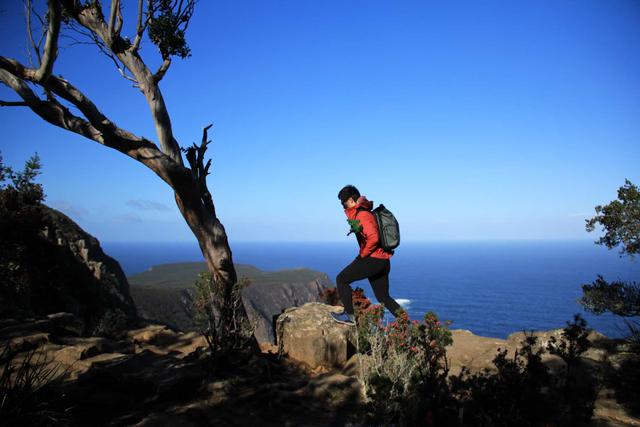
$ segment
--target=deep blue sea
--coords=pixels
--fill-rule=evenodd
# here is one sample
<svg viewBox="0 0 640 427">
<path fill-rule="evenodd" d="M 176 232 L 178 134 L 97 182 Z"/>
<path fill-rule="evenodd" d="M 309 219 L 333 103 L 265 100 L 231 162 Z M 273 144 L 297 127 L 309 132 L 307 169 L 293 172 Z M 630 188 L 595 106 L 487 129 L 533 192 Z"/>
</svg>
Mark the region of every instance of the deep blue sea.
<svg viewBox="0 0 640 427">
<path fill-rule="evenodd" d="M 453 329 L 467 329 L 479 335 L 504 338 L 511 333 L 524 330 L 543 330 L 562 327 L 577 313 L 583 314 L 590 326 L 611 337 L 618 337 L 624 334 L 624 323 L 613 315 L 596 316 L 585 312 L 576 301 L 581 295 L 581 284 L 592 282 L 599 273 L 609 280 L 618 279 L 640 281 L 640 259 L 620 258 L 616 250 L 608 250 L 589 241 L 570 241 L 437 242 L 417 243 L 404 242 L 393 256 L 390 279 L 390 294 L 406 308 L 412 319 L 421 319 L 425 312 L 433 310 L 444 320 L 451 320 Z M 274 270 L 305 267 L 327 273 L 334 283 L 336 275 L 357 255 L 356 243 L 260 243 L 232 243 L 234 262 L 254 265 L 262 270 Z M 102 244 L 105 251 L 119 261 L 127 275 L 144 271 L 154 265 L 165 263 L 203 260 L 196 243 L 137 243 L 107 242 Z M 353 284 L 364 289 L 366 294 L 375 301 L 368 281 Z"/>
</svg>

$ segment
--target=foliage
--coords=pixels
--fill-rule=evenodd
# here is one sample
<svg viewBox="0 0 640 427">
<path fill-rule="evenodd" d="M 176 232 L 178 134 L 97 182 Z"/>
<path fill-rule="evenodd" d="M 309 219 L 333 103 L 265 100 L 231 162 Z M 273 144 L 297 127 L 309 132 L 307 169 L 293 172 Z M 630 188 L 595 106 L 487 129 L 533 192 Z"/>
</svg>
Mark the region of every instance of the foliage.
<svg viewBox="0 0 640 427">
<path fill-rule="evenodd" d="M 578 363 L 580 357 L 590 346 L 588 338 L 589 331 L 587 328 L 587 322 L 582 318 L 580 314 L 575 314 L 573 322 L 567 322 L 567 326 L 563 329 L 562 336 L 563 339 L 559 340 L 554 336 L 550 337 L 549 343 L 546 345 L 549 352 L 562 358 L 566 364 L 568 370 L 573 367 Z"/>
<path fill-rule="evenodd" d="M 391 323 L 382 326 L 382 311 L 379 305 L 364 306 L 358 319 L 361 334 L 368 334 L 365 341 L 367 346 L 363 348 L 359 338 L 360 364 L 359 379 L 363 385 L 365 400 L 362 416 L 365 425 L 506 426 L 576 425 L 590 421 L 597 392 L 592 374 L 580 362 L 580 357 L 589 347 L 587 324 L 578 314 L 564 329 L 560 337 L 551 339 L 546 347 L 539 344 L 537 336 L 526 334 L 520 347 L 510 357 L 507 350 L 499 349 L 493 361 L 495 368 L 472 374 L 464 367 L 459 375 L 450 376 L 446 348 L 453 343 L 449 323 L 439 321 L 435 313 L 427 312 L 422 321 L 411 320 L 404 311 Z M 557 374 L 552 374 L 542 360 L 547 350 L 565 360 L 566 368 Z"/>
<path fill-rule="evenodd" d="M 424 316 L 422 323 L 414 320 L 409 329 L 409 320 L 406 314 L 397 318 L 403 326 L 401 330 L 406 328 L 411 335 L 408 351 L 415 356 L 417 368 L 411 382 L 412 409 L 408 413 L 413 415 L 412 425 L 423 419 L 431 420 L 435 425 L 444 424 L 447 418 L 451 418 L 451 409 L 454 403 L 448 384 L 449 364 L 446 354 L 446 348 L 454 343 L 449 328 L 450 322 L 441 322 L 433 312 L 427 312 Z"/>
<path fill-rule="evenodd" d="M 41 169 L 40 159 L 36 154 L 25 163 L 24 170 L 19 172 L 3 164 L 0 156 L 0 263 L 0 315 L 18 317 L 64 311 L 74 312 L 86 325 L 85 333 L 95 331 L 100 334 L 114 335 L 118 333 L 117 328 L 122 324 L 124 313 L 120 308 L 113 312 L 108 311 L 119 307 L 126 311 L 127 307 L 107 289 L 101 287 L 93 274 L 82 261 L 78 259 L 68 247 L 59 245 L 52 239 L 45 237 L 44 231 L 52 225 L 46 206 L 42 203 L 45 196 L 42 185 L 34 182 Z"/>
<path fill-rule="evenodd" d="M 15 361 L 16 354 L 6 345 L 0 357 L 0 418 L 5 426 L 53 426 L 66 425 L 68 418 L 65 414 L 66 410 L 57 409 L 56 396 L 52 389 L 60 380 L 59 364 L 51 364 L 45 353 L 37 349 L 29 350 L 21 361 Z"/>
<path fill-rule="evenodd" d="M 537 337 L 528 334 L 523 343 L 521 349 L 517 350 L 512 358 L 508 358 L 508 351 L 500 349 L 493 360 L 496 372 L 488 370 L 471 375 L 465 367 L 460 374 L 452 379 L 453 389 L 462 404 L 464 420 L 472 425 L 483 426 L 528 426 L 541 425 L 546 419 L 553 420 L 557 417 L 551 396 L 542 390 L 551 386 L 551 378 L 541 360 L 544 349 L 537 347 Z"/>
<path fill-rule="evenodd" d="M 591 233 L 599 223 L 606 233 L 595 243 L 605 245 L 610 249 L 621 245 L 620 256 L 627 255 L 632 258 L 640 252 L 640 193 L 639 188 L 626 179 L 625 186 L 618 188 L 618 199 L 604 206 L 599 205 L 595 207 L 597 215 L 587 221 L 586 228 Z M 636 282 L 616 281 L 608 282 L 599 274 L 597 279 L 590 284 L 582 284 L 583 295 L 579 302 L 587 310 L 597 314 L 601 314 L 607 311 L 622 317 L 631 318 L 640 316 L 640 285 Z M 632 319 L 624 319 L 629 331 L 628 340 L 635 343 L 640 343 L 640 323 Z"/>
<path fill-rule="evenodd" d="M 22 172 L 15 171 L 2 163 L 2 158 L 0 154 L 0 234 L 2 238 L 0 242 L 0 293 L 4 301 L 4 309 L 15 310 L 20 307 L 29 308 L 30 304 L 32 274 L 27 267 L 29 260 L 33 257 L 29 249 L 39 238 L 39 233 L 43 226 L 41 204 L 45 197 L 42 186 L 34 181 L 41 168 L 40 160 L 37 153 L 26 161 Z"/>
<path fill-rule="evenodd" d="M 640 284 L 636 282 L 632 282 L 618 281 L 608 282 L 599 274 L 597 278 L 592 284 L 586 284 L 582 285 L 583 295 L 579 301 L 587 310 L 596 314 L 601 314 L 607 311 L 619 316 L 626 317 L 640 316 Z"/>
<path fill-rule="evenodd" d="M 394 321 L 385 326 L 381 325 L 384 308 L 380 305 L 368 305 L 361 309 L 358 319 L 359 339 L 359 350 L 362 354 L 363 368 L 359 374 L 360 379 L 364 386 L 366 398 L 365 415 L 368 425 L 412 425 L 419 423 L 427 417 L 437 422 L 450 401 L 447 385 L 448 364 L 445 347 L 452 343 L 451 334 L 446 325 L 442 325 L 431 311 L 425 315 L 423 323 L 411 320 L 403 309 Z"/>
<path fill-rule="evenodd" d="M 180 2 L 180 6 L 176 8 L 175 2 L 171 0 L 152 0 L 152 15 L 149 24 L 148 34 L 150 39 L 159 49 L 163 58 L 168 58 L 171 56 L 178 56 L 184 58 L 191 56 L 191 51 L 187 44 L 185 34 L 189 21 L 193 14 L 195 1 L 191 0 L 187 0 L 182 8 L 183 2 Z"/>
<path fill-rule="evenodd" d="M 214 279 L 210 272 L 200 274 L 195 284 L 196 294 L 194 300 L 194 308 L 195 320 L 199 327 L 209 346 L 213 369 L 222 367 L 229 363 L 241 361 L 244 356 L 248 356 L 252 348 L 253 336 L 255 325 L 250 322 L 245 312 L 242 300 L 242 291 L 245 287 L 250 285 L 250 281 L 247 277 L 240 280 L 231 287 L 225 287 L 222 281 Z"/>
<path fill-rule="evenodd" d="M 615 200 L 604 206 L 599 205 L 595 207 L 597 215 L 590 219 L 586 220 L 586 228 L 588 232 L 593 231 L 598 223 L 604 228 L 605 234 L 595 243 L 607 246 L 610 250 L 618 245 L 622 245 L 620 255 L 626 254 L 632 257 L 636 254 L 640 253 L 640 191 L 636 185 L 632 184 L 629 180 L 625 180 L 625 185 L 618 189 L 618 200 Z"/>
<path fill-rule="evenodd" d="M 562 333 L 562 339 L 559 340 L 552 336 L 547 345 L 549 352 L 562 358 L 565 363 L 564 375 L 561 379 L 561 387 L 560 392 L 565 405 L 561 418 L 576 422 L 581 421 L 588 422 L 593 412 L 593 403 L 596 398 L 596 386 L 595 381 L 589 373 L 576 371 L 581 367 L 581 355 L 588 350 L 591 344 L 588 339 L 589 332 L 586 321 L 579 314 L 575 314 L 572 322 L 568 322 Z"/>
<path fill-rule="evenodd" d="M 357 287 L 352 292 L 352 301 L 354 309 L 356 321 L 356 329 L 358 344 L 358 351 L 361 353 L 369 353 L 371 346 L 370 337 L 375 336 L 376 331 L 382 327 L 382 322 L 384 313 L 384 309 L 383 305 L 375 305 L 366 297 L 362 288 Z"/>
</svg>

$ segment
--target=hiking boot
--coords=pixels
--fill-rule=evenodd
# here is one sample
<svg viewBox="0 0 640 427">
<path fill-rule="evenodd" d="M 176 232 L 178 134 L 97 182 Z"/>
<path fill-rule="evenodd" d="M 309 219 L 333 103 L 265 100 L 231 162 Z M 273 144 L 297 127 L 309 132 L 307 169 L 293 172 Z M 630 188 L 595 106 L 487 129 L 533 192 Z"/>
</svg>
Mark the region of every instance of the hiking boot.
<svg viewBox="0 0 640 427">
<path fill-rule="evenodd" d="M 339 313 L 332 312 L 331 315 L 333 319 L 339 323 L 345 324 L 351 326 L 355 326 L 354 315 L 351 315 L 345 312 Z"/>
</svg>

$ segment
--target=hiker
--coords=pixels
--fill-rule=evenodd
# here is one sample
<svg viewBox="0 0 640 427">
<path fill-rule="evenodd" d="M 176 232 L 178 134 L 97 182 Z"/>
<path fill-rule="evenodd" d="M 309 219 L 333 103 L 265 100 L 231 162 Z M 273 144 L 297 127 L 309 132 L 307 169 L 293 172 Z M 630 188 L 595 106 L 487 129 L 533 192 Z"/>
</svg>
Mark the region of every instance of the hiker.
<svg viewBox="0 0 640 427">
<path fill-rule="evenodd" d="M 355 233 L 360 250 L 358 256 L 337 275 L 336 282 L 339 296 L 344 306 L 343 313 L 332 313 L 332 317 L 338 322 L 350 325 L 355 325 L 355 318 L 350 283 L 368 278 L 374 292 L 376 299 L 386 307 L 396 318 L 398 315 L 397 310 L 402 308 L 389 294 L 389 283 L 390 261 L 394 251 L 386 252 L 380 245 L 379 232 L 377 222 L 372 212 L 373 202 L 368 200 L 365 196 L 361 196 L 357 188 L 352 185 L 348 185 L 341 189 L 338 195 L 348 220 L 351 225 L 351 231 Z"/>
</svg>

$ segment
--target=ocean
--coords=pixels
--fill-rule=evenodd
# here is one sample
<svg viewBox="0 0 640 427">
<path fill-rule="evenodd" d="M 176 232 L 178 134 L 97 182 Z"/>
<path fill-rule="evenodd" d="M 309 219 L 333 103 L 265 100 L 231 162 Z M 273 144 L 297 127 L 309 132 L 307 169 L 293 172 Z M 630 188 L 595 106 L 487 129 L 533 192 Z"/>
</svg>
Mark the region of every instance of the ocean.
<svg viewBox="0 0 640 427">
<path fill-rule="evenodd" d="M 451 320 L 453 329 L 467 329 L 478 335 L 503 338 L 514 332 L 564 327 L 576 312 L 582 314 L 589 326 L 611 337 L 620 337 L 626 332 L 621 318 L 608 314 L 596 316 L 587 312 L 576 302 L 581 295 L 581 284 L 590 283 L 600 274 L 609 281 L 617 279 L 640 281 L 640 261 L 626 257 L 620 258 L 616 250 L 608 250 L 588 240 L 567 241 L 403 242 L 392 259 L 390 278 L 390 293 L 408 312 L 412 319 L 421 319 L 427 311 L 435 311 L 441 320 Z M 336 275 L 358 254 L 356 243 L 250 243 L 231 243 L 234 262 L 254 265 L 263 270 L 275 270 L 304 267 L 327 273 L 334 283 Z M 193 243 L 102 242 L 105 252 L 118 260 L 127 275 L 143 272 L 154 265 L 173 262 L 203 261 L 198 245 Z M 367 280 L 352 284 L 364 289 L 366 295 L 375 300 Z"/>
</svg>

